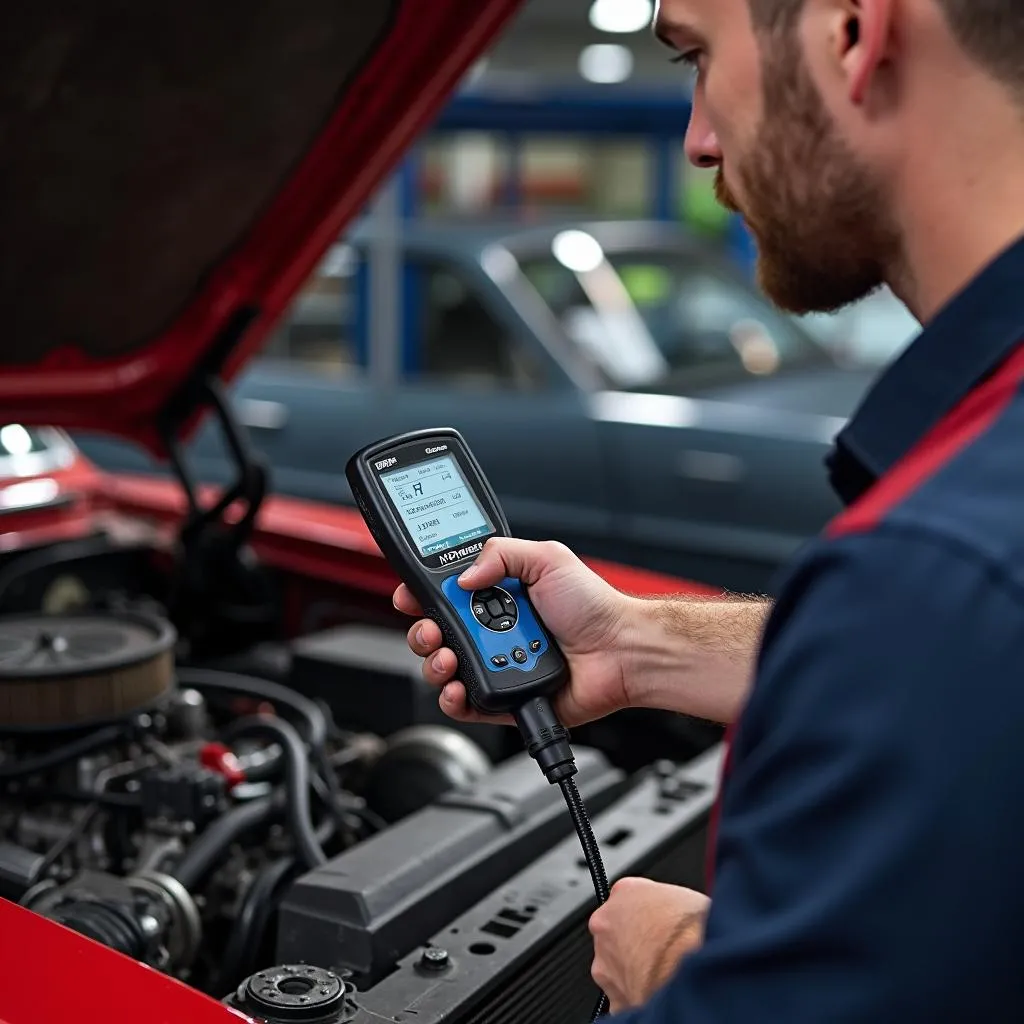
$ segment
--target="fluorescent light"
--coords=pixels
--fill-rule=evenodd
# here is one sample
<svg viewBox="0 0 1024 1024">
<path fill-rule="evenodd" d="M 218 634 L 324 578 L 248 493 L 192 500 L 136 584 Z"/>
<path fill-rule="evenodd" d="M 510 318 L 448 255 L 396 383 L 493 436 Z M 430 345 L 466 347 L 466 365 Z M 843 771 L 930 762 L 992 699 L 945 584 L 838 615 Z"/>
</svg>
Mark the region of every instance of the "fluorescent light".
<svg viewBox="0 0 1024 1024">
<path fill-rule="evenodd" d="M 579 59 L 579 71 L 582 77 L 592 82 L 602 84 L 613 84 L 625 81 L 632 74 L 634 59 L 631 50 L 618 44 L 592 44 L 582 50 Z"/>
<path fill-rule="evenodd" d="M 592 26 L 599 31 L 611 33 L 634 33 L 649 27 L 653 16 L 653 5 L 651 0 L 594 0 L 590 10 L 589 19 Z"/>
<path fill-rule="evenodd" d="M 604 262 L 604 254 L 601 245 L 591 234 L 578 230 L 565 230 L 556 235 L 552 243 L 552 252 L 556 259 L 568 269 L 576 273 L 588 273 L 597 269 Z"/>
</svg>

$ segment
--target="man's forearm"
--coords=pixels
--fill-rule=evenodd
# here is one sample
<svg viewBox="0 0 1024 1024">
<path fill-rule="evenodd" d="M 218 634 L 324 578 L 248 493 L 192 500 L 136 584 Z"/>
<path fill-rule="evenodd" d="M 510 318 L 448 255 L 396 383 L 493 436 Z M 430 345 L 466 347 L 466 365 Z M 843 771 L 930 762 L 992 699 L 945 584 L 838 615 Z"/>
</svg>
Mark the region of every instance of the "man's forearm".
<svg viewBox="0 0 1024 1024">
<path fill-rule="evenodd" d="M 772 605 L 767 598 L 728 597 L 721 599 L 682 598 L 662 599 L 636 598 L 626 635 L 626 679 L 631 701 L 635 706 L 675 711 L 722 723 L 732 722 L 742 708 L 751 685 L 761 636 Z"/>
</svg>

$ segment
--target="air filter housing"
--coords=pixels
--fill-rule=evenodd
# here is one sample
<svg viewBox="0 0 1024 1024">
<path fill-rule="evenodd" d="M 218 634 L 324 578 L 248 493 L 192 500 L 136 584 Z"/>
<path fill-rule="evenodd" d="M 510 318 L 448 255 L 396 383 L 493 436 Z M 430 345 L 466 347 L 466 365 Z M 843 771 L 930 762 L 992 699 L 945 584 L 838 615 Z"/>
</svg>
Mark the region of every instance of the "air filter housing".
<svg viewBox="0 0 1024 1024">
<path fill-rule="evenodd" d="M 0 617 L 0 731 L 11 732 L 78 727 L 122 719 L 157 702 L 173 685 L 175 631 L 170 623 L 157 617 L 129 612 L 94 612 L 70 615 L 35 615 Z"/>
</svg>

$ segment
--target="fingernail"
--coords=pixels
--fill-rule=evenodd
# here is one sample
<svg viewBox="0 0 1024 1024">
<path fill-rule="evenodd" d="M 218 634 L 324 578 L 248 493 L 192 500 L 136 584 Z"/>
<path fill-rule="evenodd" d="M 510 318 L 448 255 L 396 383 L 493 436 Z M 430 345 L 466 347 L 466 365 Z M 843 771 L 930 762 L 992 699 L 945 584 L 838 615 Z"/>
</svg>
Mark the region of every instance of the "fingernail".
<svg viewBox="0 0 1024 1024">
<path fill-rule="evenodd" d="M 417 644 L 421 646 L 425 646 L 425 641 L 423 633 L 421 628 L 416 631 L 414 638 Z"/>
<path fill-rule="evenodd" d="M 454 702 L 454 687 L 450 685 L 446 685 L 442 690 L 441 697 L 444 702 L 449 704 Z"/>
<path fill-rule="evenodd" d="M 431 664 L 434 670 L 440 672 L 444 671 L 444 659 L 439 653 L 433 657 Z"/>
</svg>

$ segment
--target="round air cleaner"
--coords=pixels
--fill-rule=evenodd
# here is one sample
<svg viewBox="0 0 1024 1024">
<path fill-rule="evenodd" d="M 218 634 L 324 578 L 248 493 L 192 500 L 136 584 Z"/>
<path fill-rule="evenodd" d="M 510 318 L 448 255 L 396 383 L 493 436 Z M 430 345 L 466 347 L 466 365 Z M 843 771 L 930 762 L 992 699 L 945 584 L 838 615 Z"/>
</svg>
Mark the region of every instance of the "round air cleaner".
<svg viewBox="0 0 1024 1024">
<path fill-rule="evenodd" d="M 0 732 L 85 726 L 124 718 L 156 702 L 172 688 L 174 676 L 173 646 L 177 637 L 171 624 L 157 617 L 128 612 L 96 612 L 67 615 L 33 615 L 0 617 Z"/>
</svg>

